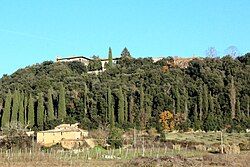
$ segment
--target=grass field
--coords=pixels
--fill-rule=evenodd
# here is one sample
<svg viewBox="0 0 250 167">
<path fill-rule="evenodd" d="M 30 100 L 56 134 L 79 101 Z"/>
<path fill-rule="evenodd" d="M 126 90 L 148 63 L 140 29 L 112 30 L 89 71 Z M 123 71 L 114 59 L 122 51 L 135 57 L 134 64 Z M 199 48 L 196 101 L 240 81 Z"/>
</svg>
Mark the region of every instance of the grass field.
<svg viewBox="0 0 250 167">
<path fill-rule="evenodd" d="M 92 149 L 85 148 L 74 150 L 66 150 L 51 148 L 53 149 L 42 150 L 38 148 L 19 150 L 14 149 L 6 150 L 0 149 L 0 167 L 11 166 L 15 167 L 44 166 L 70 166 L 74 167 L 87 166 L 248 166 L 250 163 L 250 150 L 243 151 L 239 154 L 212 154 L 206 151 L 201 151 L 187 148 L 182 146 L 180 150 L 175 150 L 165 144 L 159 145 L 152 143 L 154 147 L 145 147 L 139 144 L 137 148 L 115 149 L 106 150 L 100 147 L 96 147 Z M 181 142 L 204 143 L 206 145 L 211 145 L 221 143 L 221 133 L 210 133 L 170 133 L 166 135 L 166 140 L 170 141 Z M 224 133 L 223 138 L 224 142 L 228 144 L 233 143 L 237 144 L 250 142 L 250 134 L 244 133 Z"/>
<path fill-rule="evenodd" d="M 219 132 L 208 132 L 206 133 L 200 132 L 196 133 L 168 133 L 165 135 L 165 139 L 167 140 L 182 141 L 198 143 L 203 143 L 207 145 L 212 144 L 220 143 L 221 141 L 221 133 Z M 224 144 L 231 144 L 233 143 L 237 145 L 241 143 L 246 143 L 244 142 L 250 141 L 250 133 L 222 133 L 222 139 Z"/>
</svg>

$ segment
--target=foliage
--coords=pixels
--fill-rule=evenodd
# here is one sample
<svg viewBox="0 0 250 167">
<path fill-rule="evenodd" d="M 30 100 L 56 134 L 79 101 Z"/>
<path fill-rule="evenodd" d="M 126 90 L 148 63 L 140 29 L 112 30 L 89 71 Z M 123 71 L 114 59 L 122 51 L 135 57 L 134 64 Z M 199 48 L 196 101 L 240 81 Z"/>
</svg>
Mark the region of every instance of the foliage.
<svg viewBox="0 0 250 167">
<path fill-rule="evenodd" d="M 78 122 L 83 126 L 89 129 L 95 129 L 99 127 L 134 127 L 140 129 L 159 128 L 162 124 L 158 122 L 161 111 L 173 111 L 174 119 L 179 118 L 181 123 L 175 121 L 175 129 L 188 126 L 195 129 L 212 130 L 223 129 L 227 126 L 238 129 L 240 127 L 243 129 L 249 126 L 250 67 L 249 62 L 250 53 L 247 54 L 236 58 L 229 56 L 225 56 L 221 58 L 212 57 L 192 60 L 187 68 L 181 68 L 174 64 L 174 58 L 168 57 L 156 62 L 151 58 L 122 58 L 116 63 L 112 62 L 112 68 L 106 68 L 106 70 L 98 74 L 91 74 L 86 72 L 84 63 L 78 62 L 57 63 L 49 62 L 45 62 L 41 64 L 37 64 L 18 70 L 11 75 L 4 75 L 0 80 L 0 96 L 2 111 L 1 126 L 8 124 L 12 115 L 18 120 L 33 127 L 35 122 L 37 122 L 38 106 L 38 93 L 44 93 L 43 100 L 45 113 L 44 118 L 46 128 L 57 116 L 61 119 L 60 123 L 64 123 L 69 118 L 73 121 Z M 13 104 L 14 99 L 14 95 L 17 90 L 19 94 L 18 102 Z M 236 111 L 235 118 L 232 118 L 233 113 L 232 109 Z M 163 66 L 167 66 L 167 70 L 162 70 Z M 96 57 L 96 64 L 101 61 Z M 17 110 L 17 117 L 14 116 Z M 235 124 L 233 119 L 237 120 Z M 93 67 L 85 67 L 89 69 Z"/>
<path fill-rule="evenodd" d="M 174 115 L 169 111 L 165 111 L 161 113 L 159 117 L 160 117 L 160 120 L 159 120 L 162 125 L 163 129 L 163 131 L 170 132 L 168 131 L 173 131 L 174 129 L 175 124 L 174 119 Z"/>
<path fill-rule="evenodd" d="M 117 148 L 121 148 L 123 143 L 122 138 L 123 130 L 118 128 L 112 128 L 110 131 L 107 142 L 112 146 L 110 147 Z"/>
</svg>

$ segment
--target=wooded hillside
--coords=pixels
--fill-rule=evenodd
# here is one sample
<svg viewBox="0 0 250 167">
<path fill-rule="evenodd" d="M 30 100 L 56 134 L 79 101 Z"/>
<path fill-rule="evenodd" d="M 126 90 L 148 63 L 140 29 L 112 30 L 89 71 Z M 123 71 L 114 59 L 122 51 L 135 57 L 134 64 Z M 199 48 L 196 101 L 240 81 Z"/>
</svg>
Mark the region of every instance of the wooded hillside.
<svg viewBox="0 0 250 167">
<path fill-rule="evenodd" d="M 47 129 L 56 124 L 64 122 L 80 122 L 83 127 L 91 129 L 103 126 L 114 126 L 122 128 L 136 127 L 142 129 L 154 127 L 160 130 L 159 115 L 164 111 L 170 111 L 175 115 L 181 113 L 183 120 L 175 127 L 178 129 L 185 129 L 189 127 L 194 129 L 215 130 L 223 129 L 226 127 L 231 130 L 235 130 L 240 131 L 250 127 L 249 106 L 250 86 L 250 53 L 240 57 L 234 58 L 227 56 L 220 58 L 209 58 L 199 59 L 191 61 L 188 68 L 180 68 L 171 65 L 172 57 L 166 58 L 154 63 L 151 58 L 133 58 L 127 53 L 123 53 L 121 60 L 116 64 L 109 63 L 106 67 L 107 71 L 97 74 L 87 74 L 88 70 L 100 69 L 100 63 L 97 56 L 88 68 L 83 64 L 79 62 L 57 63 L 48 61 L 18 70 L 10 76 L 4 75 L 0 81 L 0 97 L 1 125 L 3 126 L 11 122 L 19 121 L 24 124 L 29 124 L 30 127 L 41 129 Z"/>
</svg>

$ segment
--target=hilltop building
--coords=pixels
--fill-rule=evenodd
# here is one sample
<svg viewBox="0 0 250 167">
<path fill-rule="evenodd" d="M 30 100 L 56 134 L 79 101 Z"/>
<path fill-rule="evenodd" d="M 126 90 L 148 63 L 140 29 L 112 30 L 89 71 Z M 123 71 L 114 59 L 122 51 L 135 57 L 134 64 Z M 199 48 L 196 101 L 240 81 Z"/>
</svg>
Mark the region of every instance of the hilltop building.
<svg viewBox="0 0 250 167">
<path fill-rule="evenodd" d="M 56 60 L 56 62 L 72 62 L 76 61 L 84 63 L 87 67 L 90 61 L 93 61 L 93 59 L 88 58 L 84 56 L 71 56 L 73 57 L 61 58 L 57 57 Z M 173 57 L 173 62 L 171 62 L 173 66 L 183 68 L 187 68 L 189 64 L 189 62 L 195 59 L 196 59 L 196 57 L 186 58 L 177 57 Z M 100 71 L 90 71 L 87 73 L 97 73 L 105 71 L 105 64 L 108 63 L 109 60 L 107 59 L 100 59 L 101 61 L 102 66 L 102 70 Z M 166 57 L 154 57 L 152 58 L 153 62 L 156 62 L 161 60 Z M 115 64 L 122 58 L 113 58 L 113 63 Z"/>
</svg>

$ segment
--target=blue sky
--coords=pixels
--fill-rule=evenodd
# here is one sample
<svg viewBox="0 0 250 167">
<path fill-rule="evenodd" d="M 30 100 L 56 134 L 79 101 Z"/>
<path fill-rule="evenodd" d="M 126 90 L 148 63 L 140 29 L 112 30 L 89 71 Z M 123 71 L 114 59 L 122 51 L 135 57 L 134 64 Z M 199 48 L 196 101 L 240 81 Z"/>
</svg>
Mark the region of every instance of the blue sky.
<svg viewBox="0 0 250 167">
<path fill-rule="evenodd" d="M 4 74 L 10 74 L 19 68 L 49 60 L 55 60 L 56 56 L 66 57 L 70 55 L 84 55 L 89 57 L 96 55 L 103 57 L 107 57 L 108 47 L 112 47 L 113 54 L 118 56 L 126 45 L 134 57 L 180 56 L 188 57 L 194 55 L 205 56 L 205 50 L 209 47 L 215 47 L 218 51 L 220 55 L 224 55 L 226 47 L 233 45 L 243 54 L 250 52 L 250 0 L 141 0 L 41 0 L 37 1 L 33 0 L 0 0 L 0 77 Z"/>
</svg>

